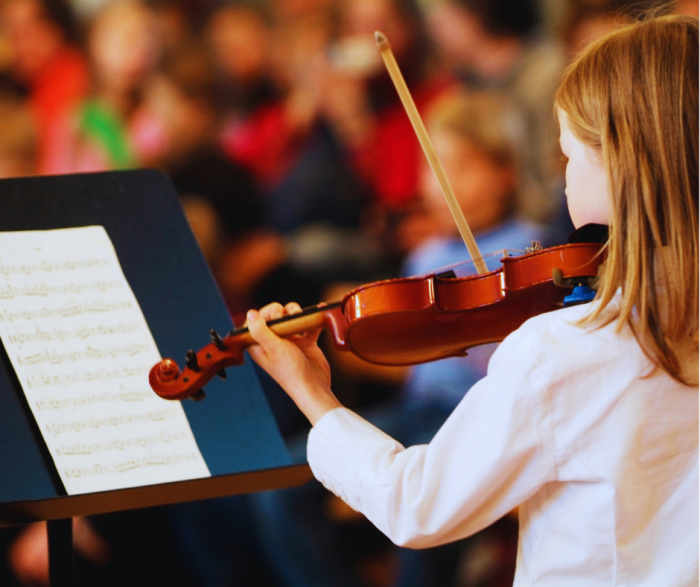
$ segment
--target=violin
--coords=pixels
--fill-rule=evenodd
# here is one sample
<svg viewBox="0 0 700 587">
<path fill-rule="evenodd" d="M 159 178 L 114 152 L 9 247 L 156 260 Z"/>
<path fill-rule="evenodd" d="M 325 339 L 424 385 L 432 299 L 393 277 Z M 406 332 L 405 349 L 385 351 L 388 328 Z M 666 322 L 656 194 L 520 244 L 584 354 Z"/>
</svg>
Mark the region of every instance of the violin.
<svg viewBox="0 0 700 587">
<path fill-rule="evenodd" d="M 271 321 L 267 324 L 278 336 L 287 337 L 317 328 L 330 330 L 332 343 L 339 351 L 347 351 L 370 363 L 389 366 L 407 366 L 457 356 L 464 356 L 469 349 L 479 345 L 501 341 L 529 318 L 562 307 L 568 288 L 586 284 L 596 277 L 603 259 L 601 243 L 579 243 L 529 251 L 519 256 L 512 256 L 507 252 L 496 255 L 496 269 L 475 275 L 458 276 L 456 267 L 422 276 L 385 280 L 364 285 L 348 292 L 340 302 L 319 304 L 296 314 Z M 222 337 L 212 330 L 212 342 L 197 352 L 190 350 L 186 356 L 186 366 L 183 371 L 173 359 L 164 359 L 151 369 L 148 381 L 156 394 L 166 399 L 204 398 L 203 386 L 217 374 L 225 378 L 224 368 L 244 363 L 244 350 L 255 343 L 247 328 L 239 327 Z"/>
<path fill-rule="evenodd" d="M 385 36 L 378 31 L 375 35 L 377 45 L 431 167 L 435 173 L 472 260 L 477 275 L 458 276 L 454 269 L 432 273 L 425 276 L 386 280 L 362 286 L 347 293 L 340 302 L 319 304 L 294 315 L 271 321 L 267 324 L 279 336 L 286 337 L 319 328 L 329 329 L 335 347 L 341 351 L 349 351 L 367 362 L 388 366 L 407 366 L 455 356 L 464 356 L 469 348 L 502 340 L 530 317 L 562 307 L 565 296 L 564 287 L 582 286 L 597 276 L 602 257 L 599 231 L 579 229 L 572 244 L 548 248 L 534 247 L 519 257 L 505 253 L 496 258 L 496 267 L 489 267 L 486 258 L 481 255 L 442 167 Z M 212 343 L 197 352 L 190 350 L 186 356 L 186 367 L 183 372 L 173 359 L 165 359 L 154 366 L 149 373 L 149 383 L 157 394 L 165 399 L 204 398 L 203 387 L 215 374 L 225 378 L 225 367 L 243 364 L 245 349 L 255 343 L 247 328 L 241 327 L 222 337 L 212 330 Z M 580 242 L 584 234 L 595 234 L 595 242 Z"/>
</svg>

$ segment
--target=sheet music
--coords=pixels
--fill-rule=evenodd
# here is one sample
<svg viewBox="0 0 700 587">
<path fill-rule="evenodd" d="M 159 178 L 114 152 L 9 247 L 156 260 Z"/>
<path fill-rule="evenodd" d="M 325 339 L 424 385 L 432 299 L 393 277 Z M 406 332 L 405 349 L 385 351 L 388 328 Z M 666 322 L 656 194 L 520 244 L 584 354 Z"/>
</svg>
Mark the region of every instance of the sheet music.
<svg viewBox="0 0 700 587">
<path fill-rule="evenodd" d="M 0 233 L 0 336 L 68 494 L 79 494 L 210 476 L 180 403 L 161 399 L 149 388 L 148 371 L 161 358 L 137 301 L 123 273 L 111 241 L 102 226 L 58 230 Z"/>
</svg>

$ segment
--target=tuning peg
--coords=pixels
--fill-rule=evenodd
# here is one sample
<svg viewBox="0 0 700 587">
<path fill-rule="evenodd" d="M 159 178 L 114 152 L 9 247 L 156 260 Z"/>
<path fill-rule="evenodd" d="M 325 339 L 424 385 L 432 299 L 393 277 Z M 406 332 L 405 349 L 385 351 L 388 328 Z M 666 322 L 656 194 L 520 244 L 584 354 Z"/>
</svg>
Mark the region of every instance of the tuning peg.
<svg viewBox="0 0 700 587">
<path fill-rule="evenodd" d="M 224 369 L 221 369 L 217 374 L 223 381 L 227 380 L 227 375 Z"/>
<path fill-rule="evenodd" d="M 192 350 L 189 350 L 186 354 L 186 366 L 191 370 L 195 372 L 199 372 L 200 370 L 196 353 Z"/>
<path fill-rule="evenodd" d="M 211 330 L 210 333 L 211 338 L 214 345 L 220 350 L 226 350 L 226 346 L 223 340 L 219 334 L 214 330 Z"/>
<path fill-rule="evenodd" d="M 196 402 L 202 401 L 206 396 L 204 391 L 200 389 L 189 397 L 191 399 Z"/>
</svg>

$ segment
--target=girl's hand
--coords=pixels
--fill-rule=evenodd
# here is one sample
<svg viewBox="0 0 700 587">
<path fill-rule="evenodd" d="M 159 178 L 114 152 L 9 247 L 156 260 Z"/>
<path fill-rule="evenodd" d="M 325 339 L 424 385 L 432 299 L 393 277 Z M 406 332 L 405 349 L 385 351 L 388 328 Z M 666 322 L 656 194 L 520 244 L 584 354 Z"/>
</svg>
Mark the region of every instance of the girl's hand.
<svg viewBox="0 0 700 587">
<path fill-rule="evenodd" d="M 247 349 L 252 358 L 279 383 L 310 421 L 313 426 L 326 412 L 341 406 L 330 389 L 330 369 L 327 361 L 317 344 L 321 329 L 317 329 L 285 339 L 278 337 L 267 326 L 266 321 L 301 312 L 300 306 L 294 302 L 283 306 L 277 302 L 261 308 L 260 312 L 253 310 L 248 311 L 246 324 L 252 336 L 258 344 Z"/>
</svg>

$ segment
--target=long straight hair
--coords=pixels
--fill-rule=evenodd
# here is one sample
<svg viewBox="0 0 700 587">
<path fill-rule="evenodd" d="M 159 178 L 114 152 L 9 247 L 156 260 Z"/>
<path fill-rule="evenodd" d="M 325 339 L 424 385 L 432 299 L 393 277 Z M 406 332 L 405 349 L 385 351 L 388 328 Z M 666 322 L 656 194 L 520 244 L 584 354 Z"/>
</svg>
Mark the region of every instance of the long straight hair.
<svg viewBox="0 0 700 587">
<path fill-rule="evenodd" d="M 601 303 L 582 323 L 602 326 L 617 321 L 618 331 L 628 324 L 648 358 L 678 381 L 687 383 L 678 349 L 698 348 L 698 19 L 686 16 L 662 16 L 624 26 L 589 46 L 569 67 L 556 96 L 556 105 L 567 114 L 572 133 L 582 142 L 598 149 L 604 163 L 609 187 L 611 216 L 607 255 L 600 278 L 598 297 Z M 619 287 L 622 293 L 621 304 L 608 306 Z"/>
</svg>

